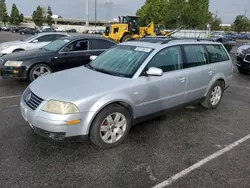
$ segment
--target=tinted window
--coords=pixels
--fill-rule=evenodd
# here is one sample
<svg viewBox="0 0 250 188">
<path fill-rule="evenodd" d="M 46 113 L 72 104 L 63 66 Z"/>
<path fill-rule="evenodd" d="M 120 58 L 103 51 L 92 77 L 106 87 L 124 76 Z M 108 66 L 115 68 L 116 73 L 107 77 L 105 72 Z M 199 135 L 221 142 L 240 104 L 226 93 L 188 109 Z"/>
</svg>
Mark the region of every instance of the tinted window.
<svg viewBox="0 0 250 188">
<path fill-rule="evenodd" d="M 91 41 L 91 50 L 102 49 L 108 49 L 113 46 L 117 44 L 116 43 L 107 41 L 107 40 L 98 39 L 94 39 L 92 40 Z"/>
<path fill-rule="evenodd" d="M 180 46 L 174 46 L 165 49 L 161 51 L 153 57 L 148 66 L 147 67 L 147 68 L 154 67 L 160 68 L 165 72 L 177 70 L 182 68 L 182 61 L 181 50 Z"/>
<path fill-rule="evenodd" d="M 225 61 L 229 60 L 229 58 L 226 52 L 222 46 L 220 45 L 206 45 L 209 57 L 209 61 L 210 63 L 214 63 L 218 62 Z"/>
<path fill-rule="evenodd" d="M 89 44 L 88 40 L 78 40 L 76 41 L 75 41 L 67 46 L 63 49 L 63 52 L 68 52 L 81 51 L 88 50 L 89 48 Z"/>
<path fill-rule="evenodd" d="M 200 66 L 206 64 L 207 64 L 207 54 L 203 46 L 201 45 L 184 45 L 184 50 L 186 55 L 187 61 L 187 68 L 191 67 Z"/>
<path fill-rule="evenodd" d="M 38 42 L 48 42 L 52 41 L 52 39 L 51 35 L 44 35 L 46 36 L 42 36 L 37 38 Z"/>
</svg>

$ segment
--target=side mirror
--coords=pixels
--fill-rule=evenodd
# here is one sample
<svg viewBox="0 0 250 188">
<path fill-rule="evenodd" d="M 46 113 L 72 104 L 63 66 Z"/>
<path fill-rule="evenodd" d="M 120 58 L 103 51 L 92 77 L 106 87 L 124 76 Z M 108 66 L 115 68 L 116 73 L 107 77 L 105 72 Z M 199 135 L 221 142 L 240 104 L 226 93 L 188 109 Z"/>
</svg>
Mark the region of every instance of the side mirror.
<svg viewBox="0 0 250 188">
<path fill-rule="evenodd" d="M 90 55 L 90 59 L 91 61 L 95 60 L 98 56 L 93 56 L 95 55 L 91 56 Z"/>
<path fill-rule="evenodd" d="M 159 68 L 154 67 L 150 67 L 152 68 L 149 68 L 147 72 L 146 71 L 147 75 L 152 76 L 162 76 L 163 74 L 163 70 Z"/>
<path fill-rule="evenodd" d="M 33 43 L 37 43 L 39 41 L 36 39 L 31 42 Z"/>
</svg>

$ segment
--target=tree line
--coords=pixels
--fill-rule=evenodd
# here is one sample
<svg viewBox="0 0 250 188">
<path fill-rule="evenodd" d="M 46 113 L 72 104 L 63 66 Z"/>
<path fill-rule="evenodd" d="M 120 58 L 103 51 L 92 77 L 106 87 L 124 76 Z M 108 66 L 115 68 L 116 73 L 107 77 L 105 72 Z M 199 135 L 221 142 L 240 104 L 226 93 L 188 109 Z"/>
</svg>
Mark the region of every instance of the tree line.
<svg viewBox="0 0 250 188">
<path fill-rule="evenodd" d="M 209 11 L 209 0 L 146 0 L 145 4 L 136 12 L 136 15 L 140 17 L 140 25 L 146 25 L 153 21 L 153 22 L 157 23 L 162 24 L 167 28 L 172 29 L 177 28 L 181 26 L 185 26 L 186 28 L 195 29 L 207 29 L 207 25 L 209 24 L 212 30 L 216 31 L 217 30 L 222 30 L 221 24 L 222 22 L 221 18 Z M 246 16 L 240 15 L 236 17 L 236 18 L 231 28 L 225 28 L 225 30 L 233 30 L 237 32 L 250 31 L 250 21 Z"/>
<path fill-rule="evenodd" d="M 8 23 L 17 26 L 24 21 L 24 16 L 23 14 L 19 12 L 19 10 L 15 4 L 12 5 L 12 9 L 10 14 L 9 16 L 5 0 L 0 0 L 0 21 L 5 25 Z M 39 5 L 36 9 L 36 10 L 33 11 L 32 18 L 34 22 L 37 26 L 41 26 L 45 23 L 46 23 L 50 26 L 52 26 L 53 22 L 52 14 L 53 16 L 52 10 L 50 6 L 48 6 L 47 10 L 43 8 L 40 6 Z"/>
<path fill-rule="evenodd" d="M 23 22 L 24 17 L 22 13 L 20 13 L 15 3 L 14 5 L 13 3 L 11 13 L 9 16 L 5 0 L 0 0 L 0 20 L 5 26 L 8 22 L 14 25 L 20 25 L 21 22 Z"/>
</svg>

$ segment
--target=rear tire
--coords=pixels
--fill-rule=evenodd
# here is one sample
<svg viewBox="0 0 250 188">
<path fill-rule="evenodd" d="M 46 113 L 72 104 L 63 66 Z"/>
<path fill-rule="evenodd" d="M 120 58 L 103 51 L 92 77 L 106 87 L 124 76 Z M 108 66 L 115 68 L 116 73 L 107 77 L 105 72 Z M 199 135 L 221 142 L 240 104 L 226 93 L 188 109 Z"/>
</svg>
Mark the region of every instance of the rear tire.
<svg viewBox="0 0 250 188">
<path fill-rule="evenodd" d="M 36 79 L 41 76 L 43 76 L 47 74 L 51 74 L 53 72 L 51 68 L 48 65 L 44 64 L 38 64 L 34 66 L 33 66 L 29 72 L 28 77 L 29 81 L 32 82 Z"/>
<path fill-rule="evenodd" d="M 131 126 L 131 118 L 130 114 L 126 108 L 118 104 L 113 104 L 106 107 L 98 113 L 93 122 L 90 131 L 90 140 L 97 146 L 103 149 L 107 149 L 118 145 L 124 141 L 128 134 L 130 130 Z"/>
<path fill-rule="evenodd" d="M 223 96 L 224 91 L 225 87 L 223 82 L 221 81 L 216 81 L 212 86 L 207 94 L 206 98 L 205 99 L 201 104 L 204 108 L 211 109 L 216 109 L 219 105 Z"/>
</svg>

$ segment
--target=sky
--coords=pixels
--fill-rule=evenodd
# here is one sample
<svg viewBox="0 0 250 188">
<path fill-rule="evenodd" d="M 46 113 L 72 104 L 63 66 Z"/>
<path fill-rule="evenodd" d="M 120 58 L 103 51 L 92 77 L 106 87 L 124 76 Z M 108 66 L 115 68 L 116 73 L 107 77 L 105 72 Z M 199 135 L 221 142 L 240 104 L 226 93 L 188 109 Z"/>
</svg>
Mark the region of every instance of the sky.
<svg viewBox="0 0 250 188">
<path fill-rule="evenodd" d="M 38 5 L 45 7 L 49 5 L 52 7 L 53 14 L 60 15 L 65 18 L 77 18 L 86 19 L 86 5 L 85 7 L 86 0 L 25 0 L 6 0 L 7 5 L 9 12 L 13 3 L 15 3 L 19 9 L 20 12 L 27 16 L 31 16 L 33 12 Z M 115 18 L 120 15 L 134 15 L 137 9 L 138 9 L 144 4 L 145 0 L 97 0 L 97 20 L 109 20 Z M 222 22 L 225 24 L 229 24 L 233 22 L 235 18 L 238 14 L 243 14 L 246 10 L 246 16 L 250 17 L 250 0 L 210 0 L 210 11 L 214 13 L 217 12 L 219 17 L 222 18 Z M 90 0 L 90 19 L 94 21 L 94 0 Z"/>
</svg>

